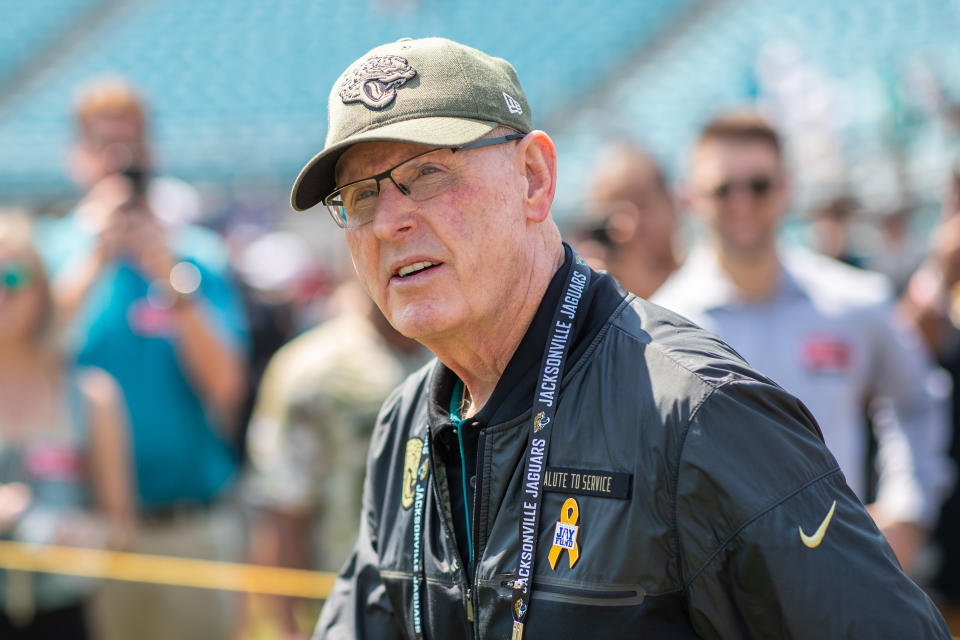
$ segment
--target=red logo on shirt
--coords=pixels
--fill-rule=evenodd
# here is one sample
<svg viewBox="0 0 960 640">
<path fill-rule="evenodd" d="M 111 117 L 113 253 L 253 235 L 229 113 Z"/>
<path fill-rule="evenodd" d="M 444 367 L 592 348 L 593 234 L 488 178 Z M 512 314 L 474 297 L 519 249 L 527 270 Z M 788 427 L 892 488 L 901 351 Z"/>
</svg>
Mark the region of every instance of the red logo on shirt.
<svg viewBox="0 0 960 640">
<path fill-rule="evenodd" d="M 847 371 L 851 365 L 852 357 L 851 349 L 845 340 L 834 336 L 815 335 L 806 339 L 801 351 L 801 358 L 804 368 L 814 373 L 842 373 Z"/>
<path fill-rule="evenodd" d="M 142 336 L 160 336 L 169 334 L 172 321 L 172 316 L 169 309 L 151 304 L 147 298 L 141 298 L 131 305 L 128 312 L 128 321 L 130 326 L 135 333 Z"/>
<path fill-rule="evenodd" d="M 31 449 L 27 452 L 25 458 L 25 465 L 27 473 L 35 479 L 44 480 L 62 480 L 71 481 L 80 479 L 83 475 L 84 469 L 84 459 L 76 450 L 63 446 L 56 446 L 50 445 Z"/>
</svg>

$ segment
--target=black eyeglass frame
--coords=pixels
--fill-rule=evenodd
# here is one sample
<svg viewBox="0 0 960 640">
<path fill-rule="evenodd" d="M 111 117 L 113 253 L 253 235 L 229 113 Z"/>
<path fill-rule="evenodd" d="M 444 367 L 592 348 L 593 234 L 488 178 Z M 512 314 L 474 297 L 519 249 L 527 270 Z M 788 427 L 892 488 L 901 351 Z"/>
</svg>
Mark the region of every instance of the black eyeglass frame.
<svg viewBox="0 0 960 640">
<path fill-rule="evenodd" d="M 344 220 L 334 212 L 333 207 L 343 207 L 342 203 L 337 205 L 333 199 L 338 197 L 344 189 L 356 184 L 374 180 L 377 186 L 377 195 L 379 195 L 381 180 L 388 178 L 402 194 L 409 196 L 409 187 L 393 179 L 392 172 L 401 166 L 421 156 L 440 150 L 448 149 L 453 153 L 461 151 L 496 145 L 524 138 L 526 134 L 517 133 L 491 138 L 483 138 L 463 145 L 444 147 L 436 147 L 410 157 L 388 169 L 375 175 L 355 180 L 340 186 L 321 200 L 336 224 L 341 228 L 347 228 Z"/>
</svg>

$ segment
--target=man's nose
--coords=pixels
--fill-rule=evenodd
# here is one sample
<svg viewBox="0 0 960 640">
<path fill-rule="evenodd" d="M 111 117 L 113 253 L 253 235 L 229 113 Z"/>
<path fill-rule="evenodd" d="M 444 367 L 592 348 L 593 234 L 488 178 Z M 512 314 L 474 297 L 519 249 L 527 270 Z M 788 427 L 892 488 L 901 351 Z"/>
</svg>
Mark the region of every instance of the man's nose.
<svg viewBox="0 0 960 640">
<path fill-rule="evenodd" d="M 407 196 L 401 185 L 386 177 L 380 184 L 380 189 L 372 222 L 376 235 L 386 238 L 411 228 L 414 223 L 416 204 L 412 199 Z"/>
<path fill-rule="evenodd" d="M 748 185 L 736 185 L 729 193 L 726 198 L 726 204 L 728 208 L 735 210 L 747 210 L 753 208 L 760 202 L 762 198 L 753 192 L 753 191 Z"/>
</svg>

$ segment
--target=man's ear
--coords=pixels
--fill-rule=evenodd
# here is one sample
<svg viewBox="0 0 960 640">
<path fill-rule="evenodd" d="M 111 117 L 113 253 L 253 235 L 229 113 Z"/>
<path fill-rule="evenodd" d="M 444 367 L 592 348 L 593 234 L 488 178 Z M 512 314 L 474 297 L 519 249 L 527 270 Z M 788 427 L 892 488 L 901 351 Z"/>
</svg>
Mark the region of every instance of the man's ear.
<svg viewBox="0 0 960 640">
<path fill-rule="evenodd" d="M 541 222 L 548 217 L 555 193 L 557 180 L 556 165 L 556 150 L 553 142 L 545 132 L 536 130 L 529 133 L 520 141 L 518 157 L 524 177 L 525 192 L 523 196 L 527 211 L 527 217 L 534 222 Z"/>
</svg>

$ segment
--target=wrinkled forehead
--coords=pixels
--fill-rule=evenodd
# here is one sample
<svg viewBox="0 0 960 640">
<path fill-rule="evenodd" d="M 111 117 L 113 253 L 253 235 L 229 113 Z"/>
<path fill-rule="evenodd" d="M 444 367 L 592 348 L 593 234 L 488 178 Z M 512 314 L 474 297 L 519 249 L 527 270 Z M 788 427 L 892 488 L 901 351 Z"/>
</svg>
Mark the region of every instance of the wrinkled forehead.
<svg viewBox="0 0 960 640">
<path fill-rule="evenodd" d="M 343 153 L 338 160 L 334 172 L 335 184 L 340 185 L 382 172 L 402 162 L 406 159 L 429 150 L 431 146 L 402 142 L 362 142 L 352 146 Z"/>
</svg>

